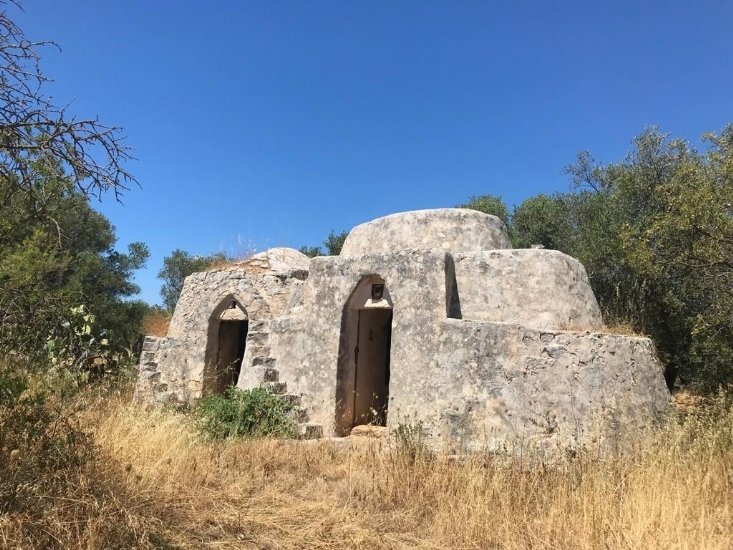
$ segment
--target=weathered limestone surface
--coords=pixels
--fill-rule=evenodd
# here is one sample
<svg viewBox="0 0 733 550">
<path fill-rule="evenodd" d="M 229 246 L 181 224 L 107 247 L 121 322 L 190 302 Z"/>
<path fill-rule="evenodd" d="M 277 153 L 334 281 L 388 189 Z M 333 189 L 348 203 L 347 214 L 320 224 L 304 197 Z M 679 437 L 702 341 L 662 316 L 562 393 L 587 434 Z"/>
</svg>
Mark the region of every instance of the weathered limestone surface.
<svg viewBox="0 0 733 550">
<path fill-rule="evenodd" d="M 456 208 L 446 209 L 420 210 L 389 215 L 357 226 L 348 234 L 341 251 L 340 256 L 357 256 L 396 252 L 407 249 L 439 249 L 452 252 L 465 252 L 512 248 L 505 227 L 499 218 L 473 210 Z"/>
<path fill-rule="evenodd" d="M 311 262 L 310 274 L 303 291 L 302 314 L 273 322 L 273 349 L 277 350 L 279 371 L 291 391 L 301 397 L 301 402 L 311 421 L 322 423 L 326 435 L 334 435 L 334 428 L 339 362 L 344 360 L 339 355 L 354 353 L 352 349 L 344 349 L 341 330 L 344 307 L 352 292 L 363 278 L 376 275 L 384 279 L 393 303 L 392 340 L 390 355 L 390 403 L 401 400 L 401 392 L 412 384 L 411 377 L 422 376 L 421 369 L 427 356 L 437 345 L 441 322 L 446 316 L 445 289 L 445 252 L 438 250 L 407 250 L 392 254 L 365 256 L 358 258 L 340 257 L 316 257 Z"/>
<path fill-rule="evenodd" d="M 205 338 L 209 319 L 214 309 L 221 304 L 225 304 L 233 298 L 245 308 L 249 317 L 253 319 L 270 318 L 284 313 L 294 290 L 308 275 L 309 258 L 295 249 L 277 248 L 256 255 L 249 259 L 223 269 L 196 273 L 187 277 L 170 325 L 169 337 Z"/>
<path fill-rule="evenodd" d="M 307 276 L 309 258 L 294 249 L 275 248 L 256 255 L 249 259 L 226 268 L 193 274 L 187 277 L 170 325 L 168 336 L 150 344 L 151 350 L 141 361 L 141 374 L 136 392 L 138 400 L 145 400 L 150 384 L 143 379 L 156 380 L 161 396 L 157 401 L 174 399 L 186 402 L 199 398 L 205 392 L 216 357 L 219 320 L 234 300 L 242 310 L 242 316 L 250 320 L 252 326 L 284 313 Z M 259 348 L 252 344 L 244 361 L 253 360 L 252 352 Z M 253 341 L 257 334 L 252 330 Z"/>
<path fill-rule="evenodd" d="M 161 374 L 158 368 L 157 353 L 162 338 L 150 336 L 146 336 L 143 345 L 142 352 L 140 358 L 138 378 L 136 384 L 135 397 L 138 401 L 153 404 L 157 403 L 161 396 L 167 389 L 167 387 L 162 387 L 161 380 Z"/>
<path fill-rule="evenodd" d="M 508 324 L 448 319 L 443 321 L 439 342 L 431 351 L 432 359 L 412 382 L 399 401 L 390 405 L 392 420 L 413 418 L 421 422 L 434 445 L 444 451 L 457 452 L 506 449 L 513 452 L 532 450 L 552 455 L 583 446 L 608 449 L 634 440 L 633 434 L 663 420 L 670 406 L 669 395 L 652 342 L 647 338 L 594 333 L 578 333 L 536 330 Z"/>
<path fill-rule="evenodd" d="M 201 395 L 203 380 L 203 366 L 204 356 L 194 350 L 184 341 L 173 338 L 160 338 L 147 336 L 144 341 L 143 350 L 140 361 L 140 370 L 136 386 L 135 397 L 136 401 L 154 404 L 181 403 L 189 403 Z"/>
<path fill-rule="evenodd" d="M 246 319 L 248 330 L 237 386 L 243 389 L 267 384 L 297 405 L 297 416 L 306 437 L 340 435 L 349 416 L 348 401 L 353 401 L 352 412 L 360 409 L 355 394 L 359 347 L 363 357 L 376 357 L 374 349 L 384 349 L 389 361 L 387 431 L 403 423 L 421 426 L 434 449 L 452 453 L 489 450 L 534 451 L 553 455 L 584 446 L 604 448 L 634 441 L 633 434 L 661 420 L 671 404 L 660 366 L 650 339 L 604 334 L 601 315 L 582 264 L 562 253 L 546 250 L 512 250 L 499 218 L 468 210 L 448 209 L 396 214 L 356 227 L 347 238 L 340 256 L 309 259 L 293 249 L 274 249 L 228 268 L 195 274 L 187 278 L 166 338 L 146 338 L 135 397 L 144 402 L 191 401 L 203 395 L 217 354 L 219 322 Z M 392 341 L 386 348 L 366 348 L 355 335 L 364 329 L 370 342 Z M 384 284 L 383 296 L 374 298 L 372 284 Z M 375 362 L 358 367 L 382 376 Z M 361 314 L 369 308 L 383 308 L 384 312 Z M 383 319 L 372 326 L 366 319 Z"/>
<path fill-rule="evenodd" d="M 463 253 L 454 255 L 455 274 L 462 318 L 468 319 L 512 323 L 543 329 L 601 329 L 603 325 L 600 310 L 589 283 L 585 270 L 580 262 L 558 251 L 537 249 L 483 251 L 476 253 Z"/>
<path fill-rule="evenodd" d="M 433 447 L 446 452 L 493 450 L 523 444 L 552 454 L 559 449 L 593 444 L 595 436 L 611 440 L 661 419 L 669 404 L 669 397 L 651 341 L 646 338 L 545 330 L 512 324 L 446 318 L 446 254 L 439 250 L 411 250 L 389 255 L 315 258 L 303 292 L 303 314 L 276 320 L 273 327 L 274 349 L 278 349 L 280 374 L 300 398 L 310 420 L 323 425 L 325 435 L 334 435 L 339 355 L 352 352 L 341 345 L 343 306 L 362 278 L 379 274 L 389 289 L 394 307 L 390 369 L 388 429 L 392 430 L 400 423 L 421 423 Z M 553 303 L 584 295 L 573 287 L 588 283 L 581 265 L 562 254 L 543 251 L 520 251 L 506 258 L 522 261 L 523 253 L 528 252 L 534 263 L 547 256 L 551 267 L 576 269 L 563 284 L 550 282 L 558 293 L 541 300 L 549 312 Z M 602 327 L 595 299 L 579 319 L 593 329 Z M 457 276 L 461 262 L 483 262 L 482 255 L 464 255 L 455 257 Z M 524 306 L 519 286 L 511 295 L 517 307 Z M 494 278 L 487 278 L 486 285 L 495 284 Z"/>
</svg>

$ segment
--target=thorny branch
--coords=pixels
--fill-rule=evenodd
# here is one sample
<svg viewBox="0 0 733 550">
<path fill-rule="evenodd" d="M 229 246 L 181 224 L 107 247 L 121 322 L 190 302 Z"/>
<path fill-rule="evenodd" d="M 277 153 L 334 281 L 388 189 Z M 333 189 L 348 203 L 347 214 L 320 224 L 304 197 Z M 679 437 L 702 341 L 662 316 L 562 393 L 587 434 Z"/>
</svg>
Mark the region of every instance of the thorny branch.
<svg viewBox="0 0 733 550">
<path fill-rule="evenodd" d="M 39 48 L 56 45 L 49 41 L 33 42 L 28 40 L 21 29 L 7 16 L 6 9 L 0 9 L 0 177 L 6 179 L 22 190 L 32 190 L 36 174 L 48 166 L 60 166 L 78 189 L 86 195 L 101 197 L 104 192 L 112 191 L 118 200 L 131 183 L 138 183 L 124 166 L 132 157 L 121 128 L 103 124 L 96 118 L 78 119 L 67 112 L 67 108 L 57 106 L 43 92 L 43 86 L 49 79 L 41 72 Z M 17 2 L 0 0 L 0 8 L 10 4 L 20 7 Z"/>
</svg>

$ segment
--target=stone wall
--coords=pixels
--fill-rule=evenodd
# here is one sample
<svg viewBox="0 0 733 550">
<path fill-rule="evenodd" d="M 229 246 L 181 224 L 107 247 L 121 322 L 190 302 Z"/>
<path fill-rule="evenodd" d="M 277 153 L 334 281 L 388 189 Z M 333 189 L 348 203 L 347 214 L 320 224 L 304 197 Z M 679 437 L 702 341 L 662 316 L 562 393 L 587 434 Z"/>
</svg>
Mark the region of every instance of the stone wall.
<svg viewBox="0 0 733 550">
<path fill-rule="evenodd" d="M 335 433 L 336 400 L 339 364 L 344 362 L 343 354 L 353 353 L 342 341 L 342 320 L 345 305 L 363 278 L 376 275 L 383 279 L 393 305 L 391 360 L 391 372 L 420 375 L 421 367 L 428 362 L 438 340 L 441 322 L 446 317 L 445 252 L 409 250 L 397 253 L 366 256 L 360 258 L 340 257 L 317 257 L 311 261 L 309 277 L 303 289 L 301 314 L 275 320 L 272 325 L 273 351 L 278 357 L 279 378 L 287 382 L 289 392 L 297 395 L 310 420 L 322 425 L 327 436 Z M 401 383 L 390 383 L 390 400 L 400 400 Z"/>
<path fill-rule="evenodd" d="M 583 446 L 606 449 L 634 441 L 630 435 L 656 424 L 669 412 L 670 398 L 652 342 L 648 338 L 601 334 L 535 330 L 515 325 L 487 322 L 447 319 L 442 322 L 439 340 L 432 352 L 432 361 L 418 374 L 394 372 L 395 384 L 403 384 L 406 378 L 411 379 L 410 390 L 402 392 L 400 400 L 390 404 L 391 422 L 421 422 L 433 446 L 447 452 L 498 450 L 537 450 L 552 455 Z"/>
<path fill-rule="evenodd" d="M 339 257 L 313 259 L 310 276 L 303 288 L 303 313 L 274 320 L 272 328 L 273 348 L 277 352 L 280 378 L 287 381 L 289 391 L 297 395 L 311 422 L 322 424 L 325 435 L 335 435 L 339 366 L 352 350 L 343 344 L 342 320 L 345 306 L 362 279 L 376 275 L 384 279 L 393 307 L 392 339 L 387 427 L 392 432 L 399 423 L 421 424 L 431 446 L 446 453 L 531 447 L 547 453 L 596 444 L 603 446 L 623 440 L 623 435 L 647 427 L 662 418 L 669 405 L 669 395 L 650 339 L 586 332 L 568 332 L 480 320 L 448 319 L 446 306 L 451 258 L 440 250 L 412 251 L 355 258 Z M 468 287 L 466 265 L 481 266 L 472 284 L 499 287 L 487 308 L 514 300 L 517 310 L 527 305 L 532 316 L 555 310 L 573 317 L 595 328 L 602 327 L 594 298 L 585 309 L 581 308 L 587 280 L 580 264 L 558 252 L 513 251 L 497 258 L 488 254 L 455 256 L 459 291 Z M 538 291 L 536 307 L 526 303 L 522 293 L 531 294 Z M 534 265 L 538 272 L 529 276 L 522 270 Z M 470 299 L 465 311 L 491 311 L 477 309 Z M 491 273 L 502 273 L 507 279 L 499 283 Z"/>
<path fill-rule="evenodd" d="M 307 278 L 309 259 L 304 255 L 292 249 L 273 249 L 262 255 L 258 255 L 240 264 L 224 269 L 195 273 L 186 278 L 183 289 L 170 324 L 169 337 L 205 338 L 209 319 L 216 307 L 227 302 L 231 297 L 244 307 L 250 319 L 261 319 L 270 318 L 284 314 L 290 301 L 294 288 Z M 263 261 L 263 257 L 272 258 L 272 262 Z"/>
<path fill-rule="evenodd" d="M 187 346 L 186 342 L 173 338 L 162 338 L 147 336 L 143 344 L 135 395 L 135 401 L 151 404 L 188 403 L 201 395 L 204 382 L 203 375 L 203 354 L 197 355 Z"/>
<path fill-rule="evenodd" d="M 141 362 L 141 375 L 136 393 L 137 399 L 146 400 L 149 384 L 142 379 L 156 379 L 162 398 L 188 402 L 198 398 L 207 391 L 207 384 L 212 378 L 213 363 L 216 359 L 220 315 L 235 302 L 249 321 L 253 343 L 244 359 L 253 362 L 262 361 L 263 357 L 254 355 L 257 328 L 287 311 L 307 275 L 309 259 L 298 251 L 290 249 L 272 249 L 227 268 L 192 274 L 185 279 L 183 289 L 172 318 L 167 338 L 150 340 L 150 350 Z"/>
<path fill-rule="evenodd" d="M 237 387 L 268 386 L 296 404 L 296 417 L 309 434 L 341 435 L 339 421 L 347 416 L 340 404 L 353 388 L 355 376 L 343 374 L 355 363 L 354 326 L 370 316 L 357 316 L 365 305 L 392 309 L 387 429 L 393 432 L 400 423 L 421 426 L 431 446 L 445 452 L 500 450 L 523 452 L 531 448 L 552 455 L 585 446 L 603 448 L 634 439 L 624 437 L 664 418 L 670 398 L 650 339 L 602 334 L 601 314 L 581 263 L 561 253 L 547 250 L 512 250 L 499 218 L 466 209 L 398 213 L 357 227 L 350 233 L 340 256 L 309 259 L 293 249 L 274 249 L 227 268 L 192 275 L 186 279 L 167 338 L 146 338 L 135 398 L 145 402 L 192 401 L 206 393 L 218 351 L 218 324 L 228 314 L 249 327 Z M 382 317 L 377 331 L 368 323 L 362 326 L 371 341 L 383 344 L 390 317 Z M 386 285 L 383 298 L 371 303 L 371 283 Z"/>
</svg>

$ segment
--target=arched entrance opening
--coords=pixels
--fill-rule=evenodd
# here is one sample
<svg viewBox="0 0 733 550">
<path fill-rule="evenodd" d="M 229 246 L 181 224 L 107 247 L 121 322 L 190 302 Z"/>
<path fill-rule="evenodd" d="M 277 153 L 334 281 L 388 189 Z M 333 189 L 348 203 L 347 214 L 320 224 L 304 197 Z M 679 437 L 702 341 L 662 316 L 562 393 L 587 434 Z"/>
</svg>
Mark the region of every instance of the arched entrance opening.
<svg viewBox="0 0 733 550">
<path fill-rule="evenodd" d="M 225 392 L 228 387 L 237 385 L 245 352 L 249 321 L 246 310 L 233 298 L 228 298 L 220 306 L 216 308 L 210 320 L 208 333 L 205 390 L 205 394 L 219 394 Z"/>
<path fill-rule="evenodd" d="M 389 394 L 391 332 L 393 313 L 392 301 L 383 279 L 375 274 L 362 279 L 353 292 L 344 308 L 342 317 L 337 388 L 336 432 L 341 435 L 347 435 L 354 426 L 368 424 L 386 426 Z"/>
</svg>

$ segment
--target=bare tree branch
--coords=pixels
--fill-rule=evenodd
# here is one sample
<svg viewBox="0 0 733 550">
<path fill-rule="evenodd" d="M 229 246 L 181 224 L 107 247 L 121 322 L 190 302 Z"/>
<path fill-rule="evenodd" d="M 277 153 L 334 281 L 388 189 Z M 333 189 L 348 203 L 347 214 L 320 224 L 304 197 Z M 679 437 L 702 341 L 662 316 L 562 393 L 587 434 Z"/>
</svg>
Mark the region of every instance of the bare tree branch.
<svg viewBox="0 0 733 550">
<path fill-rule="evenodd" d="M 44 164 L 60 166 L 78 190 L 87 195 L 99 197 L 110 190 L 118 200 L 123 192 L 137 182 L 125 166 L 133 157 L 120 127 L 103 124 L 96 118 L 79 119 L 68 113 L 67 107 L 58 107 L 43 92 L 43 85 L 50 80 L 41 72 L 39 50 L 43 47 L 56 45 L 51 41 L 29 41 L 21 30 L 9 17 L 3 8 L 0 12 L 0 177 L 6 178 L 20 188 L 31 190 L 37 172 Z M 0 0 L 0 7 L 8 6 L 8 1 Z M 10 4 L 20 8 L 18 3 L 11 0 Z"/>
</svg>

